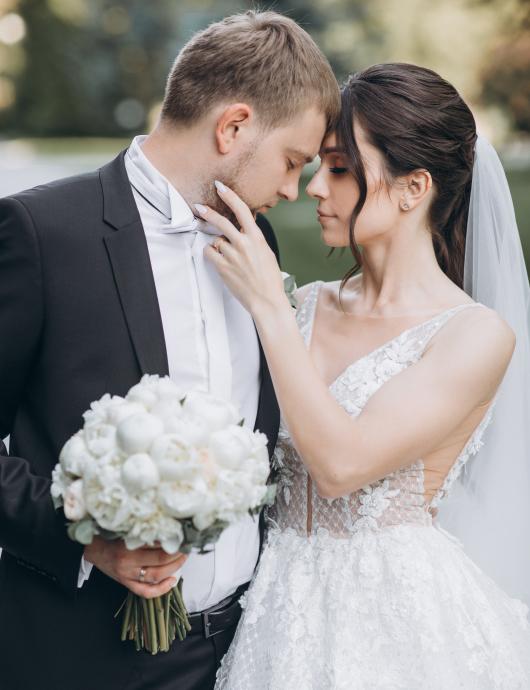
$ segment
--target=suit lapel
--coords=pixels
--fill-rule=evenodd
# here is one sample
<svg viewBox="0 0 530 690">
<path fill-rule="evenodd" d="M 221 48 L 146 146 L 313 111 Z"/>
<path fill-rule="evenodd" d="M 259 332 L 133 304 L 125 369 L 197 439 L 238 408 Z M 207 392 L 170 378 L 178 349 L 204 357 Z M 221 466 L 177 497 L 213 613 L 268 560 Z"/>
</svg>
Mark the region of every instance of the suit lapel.
<svg viewBox="0 0 530 690">
<path fill-rule="evenodd" d="M 104 221 L 116 231 L 105 237 L 104 241 L 132 343 L 142 374 L 152 374 L 167 375 L 169 371 L 167 355 L 158 299 L 144 231 L 126 172 L 124 162 L 124 151 L 117 158 L 100 170 L 100 180 L 102 184 Z"/>
<path fill-rule="evenodd" d="M 124 165 L 124 151 L 117 158 L 100 170 L 100 180 L 102 184 L 104 221 L 116 231 L 105 237 L 104 241 L 135 353 L 142 373 L 165 375 L 169 373 L 168 360 L 158 299 L 144 231 Z M 280 415 L 279 409 L 263 349 L 259 342 L 261 383 L 255 427 L 267 435 L 269 454 L 273 452 L 277 437 Z"/>
</svg>

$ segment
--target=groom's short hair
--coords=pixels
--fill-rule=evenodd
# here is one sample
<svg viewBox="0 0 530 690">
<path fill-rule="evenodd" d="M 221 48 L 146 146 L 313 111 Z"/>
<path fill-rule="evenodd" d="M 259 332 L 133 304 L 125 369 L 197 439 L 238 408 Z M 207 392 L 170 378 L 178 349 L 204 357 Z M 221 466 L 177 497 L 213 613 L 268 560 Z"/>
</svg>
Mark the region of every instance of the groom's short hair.
<svg viewBox="0 0 530 690">
<path fill-rule="evenodd" d="M 291 19 L 275 12 L 246 11 L 226 18 L 195 34 L 181 50 L 169 75 L 162 110 L 162 119 L 177 124 L 189 124 L 204 116 L 216 105 L 223 102 L 245 102 L 254 107 L 262 127 L 271 128 L 285 124 L 306 108 L 316 106 L 326 117 L 328 129 L 334 128 L 340 109 L 340 100 L 338 84 L 328 61 L 309 34 Z"/>
</svg>

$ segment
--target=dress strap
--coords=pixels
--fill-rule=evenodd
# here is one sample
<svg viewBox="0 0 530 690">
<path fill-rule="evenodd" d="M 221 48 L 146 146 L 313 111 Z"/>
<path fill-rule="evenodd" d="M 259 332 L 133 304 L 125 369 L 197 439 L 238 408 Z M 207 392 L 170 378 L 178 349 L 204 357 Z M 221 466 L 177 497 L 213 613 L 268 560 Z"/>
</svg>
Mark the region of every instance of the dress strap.
<svg viewBox="0 0 530 690">
<path fill-rule="evenodd" d="M 486 308 L 481 303 L 475 302 L 470 302 L 455 306 L 439 314 L 431 319 L 408 330 L 402 335 L 412 335 L 419 340 L 422 346 L 421 351 L 422 353 L 432 339 L 447 322 L 457 314 L 469 308 L 481 307 Z"/>
</svg>

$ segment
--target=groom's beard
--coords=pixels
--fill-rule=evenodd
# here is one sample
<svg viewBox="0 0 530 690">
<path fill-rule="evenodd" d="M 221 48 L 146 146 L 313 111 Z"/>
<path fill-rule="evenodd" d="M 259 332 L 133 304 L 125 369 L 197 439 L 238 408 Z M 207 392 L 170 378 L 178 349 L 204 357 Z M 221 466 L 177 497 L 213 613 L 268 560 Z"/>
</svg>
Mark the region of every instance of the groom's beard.
<svg viewBox="0 0 530 690">
<path fill-rule="evenodd" d="M 245 173 L 250 166 L 254 157 L 254 151 L 250 150 L 247 153 L 243 154 L 235 164 L 232 170 L 228 170 L 224 168 L 213 178 L 222 182 L 237 194 L 249 207 L 252 213 L 255 217 L 259 208 L 264 205 L 261 203 L 257 204 L 250 201 L 244 191 L 241 190 L 239 180 L 244 179 Z M 232 222 L 235 226 L 239 228 L 239 222 L 232 211 L 220 198 L 215 189 L 214 180 L 203 183 L 201 197 L 204 201 L 202 202 L 225 217 Z"/>
</svg>

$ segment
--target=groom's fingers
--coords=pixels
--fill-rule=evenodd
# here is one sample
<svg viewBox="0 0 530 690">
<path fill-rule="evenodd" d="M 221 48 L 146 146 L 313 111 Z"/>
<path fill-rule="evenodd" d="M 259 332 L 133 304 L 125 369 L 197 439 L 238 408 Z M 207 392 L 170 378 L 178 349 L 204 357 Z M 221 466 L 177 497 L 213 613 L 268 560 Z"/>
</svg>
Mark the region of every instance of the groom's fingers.
<svg viewBox="0 0 530 690">
<path fill-rule="evenodd" d="M 169 577 L 156 585 L 144 584 L 133 581 L 132 580 L 124 583 L 127 588 L 135 594 L 144 598 L 148 599 L 164 595 L 174 587 L 177 581 L 175 577 Z"/>
<path fill-rule="evenodd" d="M 145 565 L 132 567 L 127 574 L 127 578 L 135 580 L 140 580 L 140 570 L 143 569 L 143 575 L 142 582 L 149 584 L 158 584 L 179 570 L 183 566 L 186 561 L 188 556 L 180 553 L 178 557 L 170 562 L 160 566 Z"/>
</svg>

